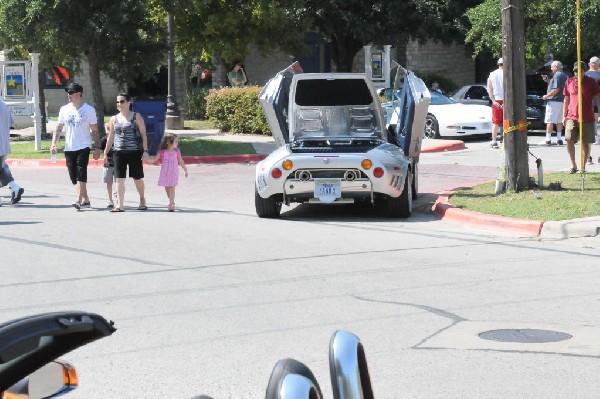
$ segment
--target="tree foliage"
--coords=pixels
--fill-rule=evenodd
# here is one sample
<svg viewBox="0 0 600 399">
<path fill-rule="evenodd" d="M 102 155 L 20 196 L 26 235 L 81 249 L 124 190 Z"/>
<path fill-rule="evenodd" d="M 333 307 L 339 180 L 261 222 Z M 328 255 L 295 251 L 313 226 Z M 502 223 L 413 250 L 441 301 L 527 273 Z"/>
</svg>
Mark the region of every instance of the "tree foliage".
<svg viewBox="0 0 600 399">
<path fill-rule="evenodd" d="M 460 20 L 467 8 L 480 2 L 475 0 L 305 0 L 301 2 L 306 17 L 310 18 L 312 22 L 330 41 L 334 60 L 339 71 L 351 71 L 352 61 L 357 52 L 366 44 L 393 44 L 406 42 L 408 38 L 417 39 L 433 39 L 447 42 L 460 37 Z"/>
<path fill-rule="evenodd" d="M 525 14 L 526 62 L 528 66 L 533 67 L 539 66 L 545 54 L 552 53 L 555 59 L 559 59 L 563 61 L 574 61 L 577 57 L 577 36 L 576 25 L 577 17 L 575 0 L 530 0 L 525 3 Z M 466 41 L 474 46 L 474 56 L 487 50 L 498 57 L 502 52 L 502 31 L 500 3 L 498 0 L 486 0 L 481 4 L 469 9 L 466 13 L 471 26 L 467 30 Z M 581 55 L 584 60 L 593 55 L 597 55 L 600 47 L 600 0 L 581 0 Z"/>
<path fill-rule="evenodd" d="M 100 71 L 104 72 L 119 83 L 124 84 L 130 82 L 141 73 L 147 73 L 155 69 L 159 59 L 165 58 L 164 32 L 147 23 L 148 13 L 147 3 L 134 0 L 0 0 L 0 42 L 4 48 L 19 46 L 30 52 L 40 52 L 40 67 L 47 68 L 57 64 L 73 66 L 77 70 L 83 60 L 88 60 L 95 106 L 100 118 L 103 114 L 104 106 L 100 81 Z"/>
<path fill-rule="evenodd" d="M 190 56 L 204 55 L 205 60 L 211 57 L 217 57 L 227 62 L 244 59 L 255 45 L 264 54 L 271 50 L 278 48 L 288 51 L 298 50 L 302 45 L 302 35 L 307 28 L 301 15 L 289 0 L 178 0 L 172 4 L 176 27 L 176 49 L 178 53 Z M 169 4 L 165 4 L 162 11 L 156 6 L 155 11 L 155 20 L 160 22 L 160 15 Z M 158 5 L 162 0 L 154 0 Z"/>
</svg>

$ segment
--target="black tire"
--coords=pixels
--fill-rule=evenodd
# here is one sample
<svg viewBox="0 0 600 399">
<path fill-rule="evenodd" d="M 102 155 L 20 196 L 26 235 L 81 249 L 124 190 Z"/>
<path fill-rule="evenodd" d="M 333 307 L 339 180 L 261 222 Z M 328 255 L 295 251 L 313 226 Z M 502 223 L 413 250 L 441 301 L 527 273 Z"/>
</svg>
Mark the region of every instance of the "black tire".
<svg viewBox="0 0 600 399">
<path fill-rule="evenodd" d="M 441 137 L 439 131 L 439 124 L 437 120 L 432 114 L 428 114 L 425 121 L 424 132 L 424 138 L 431 139 L 440 139 Z"/>
<path fill-rule="evenodd" d="M 418 196 L 418 164 L 417 162 L 413 162 L 412 167 L 412 198 L 413 200 L 417 200 Z"/>
<path fill-rule="evenodd" d="M 275 218 L 279 217 L 281 212 L 282 202 L 277 200 L 276 196 L 271 196 L 265 199 L 261 197 L 255 188 L 255 206 L 256 212 L 259 218 Z"/>
<path fill-rule="evenodd" d="M 314 375 L 308 367 L 301 362 L 291 358 L 286 358 L 278 361 L 275 366 L 270 377 L 266 392 L 265 399 L 281 399 L 280 393 L 281 383 L 287 374 L 296 374 L 304 376 L 311 381 L 317 389 L 319 398 L 323 398 L 323 396 L 319 385 Z"/>
<path fill-rule="evenodd" d="M 412 191 L 412 174 L 410 171 L 406 177 L 404 186 L 404 190 L 400 196 L 396 198 L 392 197 L 388 197 L 386 202 L 387 208 L 387 212 L 388 216 L 396 218 L 407 218 L 411 216 L 412 212 L 412 202 L 413 198 Z"/>
</svg>

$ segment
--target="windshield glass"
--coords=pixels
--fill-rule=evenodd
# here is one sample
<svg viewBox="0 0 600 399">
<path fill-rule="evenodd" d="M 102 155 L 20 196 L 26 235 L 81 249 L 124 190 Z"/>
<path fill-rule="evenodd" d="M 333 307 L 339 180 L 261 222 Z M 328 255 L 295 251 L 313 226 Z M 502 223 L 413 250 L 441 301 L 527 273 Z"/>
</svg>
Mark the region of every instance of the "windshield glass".
<svg viewBox="0 0 600 399">
<path fill-rule="evenodd" d="M 456 103 L 453 100 L 446 96 L 434 91 L 430 91 L 431 99 L 430 105 L 443 105 L 452 104 Z"/>
</svg>

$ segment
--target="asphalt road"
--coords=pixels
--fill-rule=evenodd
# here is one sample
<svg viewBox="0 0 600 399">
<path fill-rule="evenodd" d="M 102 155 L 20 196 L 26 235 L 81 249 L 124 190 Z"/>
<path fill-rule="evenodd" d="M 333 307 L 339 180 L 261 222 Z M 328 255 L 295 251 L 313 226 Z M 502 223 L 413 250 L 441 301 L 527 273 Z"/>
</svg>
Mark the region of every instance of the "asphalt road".
<svg viewBox="0 0 600 399">
<path fill-rule="evenodd" d="M 431 193 L 454 187 L 466 178 L 494 178 L 496 171 L 491 161 L 480 162 L 477 169 L 455 164 L 460 154 L 423 155 L 420 186 L 424 193 L 412 218 L 398 221 L 375 215 L 368 209 L 346 206 L 330 208 L 307 206 L 286 209 L 281 220 L 257 219 L 253 209 L 253 165 L 190 165 L 190 178 L 181 180 L 176 201 L 179 211 L 168 213 L 165 193 L 156 186 L 158 167 L 146 167 L 149 211 L 137 211 L 136 193 L 130 181 L 127 186 L 127 212 L 113 215 L 102 209 L 106 202 L 99 168 L 90 169 L 92 209 L 78 212 L 69 206 L 75 195 L 63 168 L 15 168 L 12 173 L 27 190 L 20 205 L 0 207 L 0 244 L 5 251 L 0 267 L 0 319 L 6 320 L 41 312 L 76 309 L 98 313 L 115 322 L 116 334 L 64 356 L 79 370 L 80 387 L 67 397 L 91 399 L 111 397 L 228 398 L 263 398 L 272 368 L 279 359 L 292 356 L 310 366 L 327 397 L 331 397 L 328 362 L 328 340 L 340 328 L 358 334 L 364 345 L 376 398 L 591 398 L 600 396 L 600 279 L 598 239 L 538 240 L 472 230 L 438 220 L 426 207 Z M 478 338 L 481 332 L 503 328 L 552 330 L 571 334 L 573 339 L 556 343 L 501 343 Z M 489 150 L 483 148 L 473 156 L 489 160 Z M 0 193 L 6 203 L 9 192 L 5 187 Z"/>
</svg>

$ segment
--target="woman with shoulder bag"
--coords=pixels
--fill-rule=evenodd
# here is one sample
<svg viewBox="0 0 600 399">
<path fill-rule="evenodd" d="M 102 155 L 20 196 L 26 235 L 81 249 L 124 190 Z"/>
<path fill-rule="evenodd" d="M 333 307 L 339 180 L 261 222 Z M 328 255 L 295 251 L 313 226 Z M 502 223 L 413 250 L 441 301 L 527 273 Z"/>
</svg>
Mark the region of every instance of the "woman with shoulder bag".
<svg viewBox="0 0 600 399">
<path fill-rule="evenodd" d="M 125 182 L 127 169 L 129 169 L 129 177 L 133 178 L 137 190 L 139 194 L 140 200 L 137 210 L 146 210 L 147 206 L 144 194 L 145 189 L 144 182 L 143 162 L 149 158 L 148 151 L 148 143 L 144 121 L 141 115 L 131 111 L 130 95 L 122 93 L 117 96 L 116 104 L 119 113 L 111 117 L 109 123 L 109 133 L 106 148 L 110 149 L 114 142 L 114 163 L 117 186 L 118 205 L 110 211 L 113 212 L 124 212 L 124 204 Z M 108 152 L 105 150 L 105 158 Z"/>
</svg>

